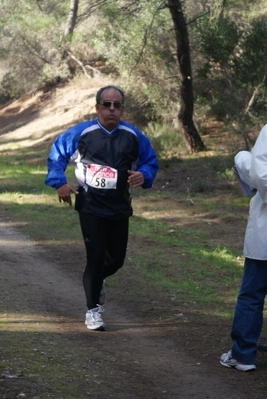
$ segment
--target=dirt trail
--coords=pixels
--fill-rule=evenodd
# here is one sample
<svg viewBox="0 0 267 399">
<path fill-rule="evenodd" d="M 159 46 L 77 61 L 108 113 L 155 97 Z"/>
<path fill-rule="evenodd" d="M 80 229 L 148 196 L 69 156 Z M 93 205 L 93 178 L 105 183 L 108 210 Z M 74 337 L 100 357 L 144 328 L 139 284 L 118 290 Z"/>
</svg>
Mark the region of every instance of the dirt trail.
<svg viewBox="0 0 267 399">
<path fill-rule="evenodd" d="M 104 317 L 107 324 L 107 332 L 92 332 L 87 330 L 84 324 L 85 302 L 80 278 L 74 278 L 59 264 L 46 262 L 44 251 L 23 235 L 10 222 L 0 219 L 0 254 L 1 258 L 0 279 L 1 284 L 0 295 L 1 317 L 2 321 L 0 393 L 1 398 L 53 398 L 57 399 L 76 398 L 157 399 L 165 398 L 204 399 L 247 399 L 247 395 L 229 382 L 228 374 L 214 358 L 211 365 L 208 356 L 205 363 L 196 352 L 190 355 L 184 351 L 183 342 L 179 345 L 172 340 L 176 328 L 157 323 L 150 324 L 127 311 L 127 299 L 123 306 L 112 299 L 106 303 Z M 53 364 L 62 365 L 62 374 L 53 375 Z"/>
<path fill-rule="evenodd" d="M 265 358 L 256 373 L 242 373 L 220 367 L 218 359 L 221 353 L 222 339 L 227 336 L 226 350 L 229 344 L 228 334 L 229 326 L 215 324 L 207 317 L 208 322 L 198 324 L 191 315 L 191 323 L 176 323 L 164 317 L 145 316 L 136 308 L 137 298 L 130 302 L 127 297 L 122 301 L 112 296 L 107 283 L 107 302 L 105 306 L 104 320 L 107 324 L 107 332 L 93 332 L 86 329 L 84 319 L 86 309 L 81 277 L 83 264 L 78 260 L 75 265 L 73 250 L 68 247 L 68 254 L 73 254 L 70 260 L 65 252 L 47 253 L 45 249 L 25 236 L 0 207 L 0 399 L 48 399 L 165 399 L 266 399 L 266 365 Z M 101 82 L 92 82 L 91 91 L 84 85 L 73 84 L 66 87 L 58 87 L 53 95 L 38 95 L 17 101 L 0 111 L 1 140 L 0 147 L 4 153 L 7 144 L 10 151 L 24 148 L 49 146 L 53 137 L 70 125 L 91 115 L 93 111 L 95 86 Z M 228 227 L 223 237 L 220 229 L 220 241 L 231 238 Z M 150 250 L 151 242 L 143 242 L 144 252 Z M 123 278 L 123 269 L 118 278 Z M 237 229 L 233 226 L 235 238 Z M 228 330 L 222 334 L 222 327 Z"/>
</svg>

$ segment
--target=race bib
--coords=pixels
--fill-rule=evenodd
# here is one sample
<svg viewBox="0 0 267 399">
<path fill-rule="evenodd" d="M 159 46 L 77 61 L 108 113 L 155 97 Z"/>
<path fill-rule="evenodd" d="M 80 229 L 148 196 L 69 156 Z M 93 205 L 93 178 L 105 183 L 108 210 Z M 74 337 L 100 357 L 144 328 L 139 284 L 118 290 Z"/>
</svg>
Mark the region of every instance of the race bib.
<svg viewBox="0 0 267 399">
<path fill-rule="evenodd" d="M 117 170 L 108 166 L 99 165 L 95 164 L 89 164 L 87 165 L 86 176 L 86 184 L 92 187 L 99 189 L 116 189 L 117 186 L 118 172 Z"/>
</svg>

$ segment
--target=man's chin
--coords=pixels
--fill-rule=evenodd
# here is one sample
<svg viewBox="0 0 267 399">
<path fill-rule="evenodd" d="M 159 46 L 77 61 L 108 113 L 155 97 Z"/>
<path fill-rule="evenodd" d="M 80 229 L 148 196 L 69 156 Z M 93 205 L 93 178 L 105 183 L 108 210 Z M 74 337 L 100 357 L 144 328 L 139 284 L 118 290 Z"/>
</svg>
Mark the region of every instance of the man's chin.
<svg viewBox="0 0 267 399">
<path fill-rule="evenodd" d="M 111 120 L 107 122 L 104 127 L 109 130 L 111 130 L 115 128 L 117 126 L 118 122 L 119 121 Z"/>
</svg>

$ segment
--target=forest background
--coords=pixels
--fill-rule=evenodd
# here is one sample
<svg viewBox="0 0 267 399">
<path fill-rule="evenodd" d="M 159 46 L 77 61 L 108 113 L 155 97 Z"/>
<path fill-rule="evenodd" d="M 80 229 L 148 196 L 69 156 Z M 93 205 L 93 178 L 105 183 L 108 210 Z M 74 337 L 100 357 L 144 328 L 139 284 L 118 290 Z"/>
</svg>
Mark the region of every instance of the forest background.
<svg viewBox="0 0 267 399">
<path fill-rule="evenodd" d="M 0 163 L 1 272 L 0 279 L 1 332 L 0 389 L 1 397 L 11 399 L 18 397 L 68 399 L 89 397 L 100 398 L 143 398 L 183 397 L 187 399 L 212 397 L 237 399 L 251 397 L 261 399 L 266 397 L 266 353 L 260 352 L 257 357 L 257 372 L 251 375 L 227 370 L 219 365 L 219 355 L 230 348 L 230 326 L 243 268 L 242 246 L 250 198 L 243 196 L 232 172 L 234 154 L 240 149 L 251 149 L 262 125 L 266 123 L 267 6 L 265 1 L 103 1 L 2 0 L 0 4 Z M 119 85 L 126 91 L 125 118 L 139 127 L 150 139 L 159 157 L 160 169 L 152 190 L 133 192 L 134 215 L 130 223 L 130 239 L 125 267 L 106 283 L 108 334 L 100 336 L 88 335 L 84 325 L 81 268 L 85 253 L 75 210 L 58 203 L 54 190 L 44 185 L 47 153 L 55 136 L 76 122 L 94 117 L 95 92 L 101 86 L 112 82 Z M 12 244 L 13 228 L 27 236 Z M 192 130 L 186 131 L 184 116 L 189 114 Z M 260 342 L 266 342 L 267 328 L 265 323 Z M 68 168 L 68 178 L 74 180 L 72 168 Z M 180 363 L 182 352 L 186 353 L 182 368 Z M 11 227 L 10 239 L 3 239 Z M 119 376 L 114 389 L 114 374 Z M 127 357 L 121 364 L 121 352 Z M 45 259 L 50 267 L 43 269 Z M 59 285 L 54 277 L 59 272 Z M 57 294 L 61 286 L 62 300 Z"/>
<path fill-rule="evenodd" d="M 129 113 L 139 118 L 139 124 L 147 126 L 151 134 L 160 135 L 162 129 L 175 136 L 182 134 L 187 148 L 191 153 L 204 150 L 205 146 L 202 140 L 207 120 L 214 118 L 221 120 L 235 133 L 242 135 L 249 149 L 254 142 L 250 135 L 251 129 L 258 129 L 264 122 L 267 99 L 266 74 L 267 56 L 267 7 L 265 1 L 221 0 L 210 1 L 198 0 L 175 1 L 141 0 L 132 1 L 102 0 L 63 0 L 55 2 L 51 0 L 2 0 L 0 10 L 0 102 L 3 106 L 24 94 L 34 93 L 41 88 L 47 90 L 57 84 L 69 81 L 78 75 L 85 75 L 88 79 L 107 74 L 117 80 L 127 94 Z"/>
</svg>

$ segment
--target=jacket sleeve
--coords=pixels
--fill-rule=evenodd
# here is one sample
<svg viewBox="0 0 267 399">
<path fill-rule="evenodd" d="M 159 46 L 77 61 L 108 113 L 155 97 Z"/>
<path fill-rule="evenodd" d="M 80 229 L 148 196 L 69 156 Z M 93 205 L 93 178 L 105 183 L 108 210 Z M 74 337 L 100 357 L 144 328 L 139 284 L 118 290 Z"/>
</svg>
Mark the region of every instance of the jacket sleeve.
<svg viewBox="0 0 267 399">
<path fill-rule="evenodd" d="M 46 176 L 45 183 L 47 185 L 53 187 L 57 189 L 63 185 L 67 183 L 65 172 L 71 158 L 77 149 L 79 137 L 84 129 L 83 122 L 69 129 L 57 137 L 52 146 L 47 159 L 47 164 L 48 172 Z"/>
<path fill-rule="evenodd" d="M 138 130 L 139 148 L 139 157 L 137 165 L 136 170 L 142 173 L 144 177 L 144 182 L 142 186 L 143 189 L 151 188 L 159 168 L 157 157 L 154 151 L 148 138 L 140 132 Z"/>
<path fill-rule="evenodd" d="M 265 125 L 261 131 L 259 135 L 253 148 L 252 153 L 250 172 L 250 177 L 254 187 L 258 190 L 263 202 L 267 203 L 267 125 Z"/>
<path fill-rule="evenodd" d="M 252 154 L 248 151 L 241 151 L 236 154 L 236 155 L 234 159 L 235 163 L 235 165 L 239 174 L 241 180 L 247 184 L 248 186 L 253 187 L 253 183 L 251 180 L 250 173 Z"/>
</svg>

